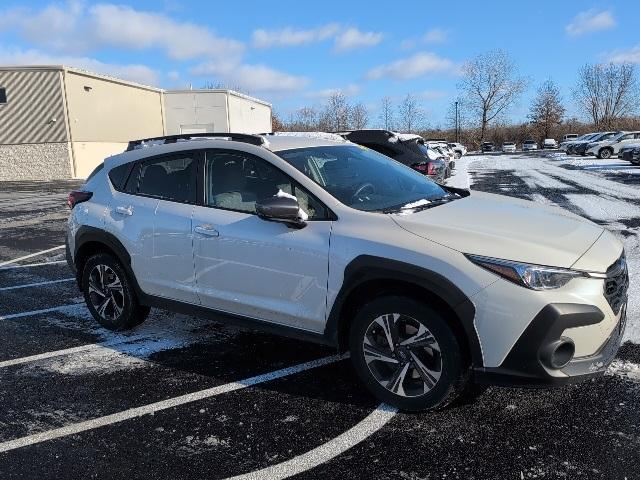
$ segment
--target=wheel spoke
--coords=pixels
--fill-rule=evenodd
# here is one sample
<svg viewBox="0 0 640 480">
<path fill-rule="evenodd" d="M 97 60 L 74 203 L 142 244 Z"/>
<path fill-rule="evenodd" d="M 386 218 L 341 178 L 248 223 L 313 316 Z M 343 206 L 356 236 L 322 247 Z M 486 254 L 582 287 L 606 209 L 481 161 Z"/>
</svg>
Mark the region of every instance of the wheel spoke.
<svg viewBox="0 0 640 480">
<path fill-rule="evenodd" d="M 105 299 L 96 309 L 100 315 L 104 318 L 106 318 L 105 313 L 106 309 L 111 301 L 112 301 L 112 296 L 111 298 L 110 296 L 105 298 Z"/>
<path fill-rule="evenodd" d="M 112 293 L 110 298 L 113 306 L 114 314 L 114 318 L 118 318 L 120 315 L 122 311 L 122 309 L 118 304 Z"/>
<path fill-rule="evenodd" d="M 100 287 L 96 284 L 95 280 L 90 277 L 89 280 L 89 292 L 93 292 L 98 294 L 99 295 L 104 298 L 105 294 Z"/>
<path fill-rule="evenodd" d="M 416 356 L 414 352 L 410 352 L 412 359 L 412 366 L 418 373 L 429 390 L 433 388 L 437 382 L 440 377 L 441 373 L 430 369 L 424 365 L 424 363 Z"/>
<path fill-rule="evenodd" d="M 409 362 L 399 366 L 394 372 L 392 376 L 386 384 L 386 388 L 395 393 L 402 396 L 406 396 L 403 385 L 407 373 L 409 368 Z"/>
<path fill-rule="evenodd" d="M 377 318 L 375 321 L 383 330 L 391 351 L 395 351 L 395 346 L 398 342 L 398 334 L 396 322 L 399 316 L 398 314 L 389 314 Z"/>
<path fill-rule="evenodd" d="M 424 325 L 420 324 L 419 328 L 417 333 L 401 342 L 400 345 L 406 346 L 410 348 L 424 347 L 428 347 L 434 350 L 439 350 L 437 342 L 431 333 Z"/>
<path fill-rule="evenodd" d="M 365 338 L 365 341 L 363 345 L 364 354 L 366 363 L 369 363 L 373 361 L 379 361 L 396 364 L 400 362 L 395 358 L 393 358 L 391 350 L 386 350 L 377 346 L 373 345 L 368 338 Z"/>
<path fill-rule="evenodd" d="M 101 289 L 104 290 L 105 284 L 105 269 L 106 269 L 105 265 L 98 265 L 99 284 L 100 284 Z"/>
</svg>

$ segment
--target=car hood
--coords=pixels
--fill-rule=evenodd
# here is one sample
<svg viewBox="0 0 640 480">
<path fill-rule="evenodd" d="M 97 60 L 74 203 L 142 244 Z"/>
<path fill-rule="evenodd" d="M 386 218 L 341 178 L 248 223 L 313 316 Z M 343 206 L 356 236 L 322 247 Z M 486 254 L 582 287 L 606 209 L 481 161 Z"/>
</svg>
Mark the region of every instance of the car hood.
<svg viewBox="0 0 640 480">
<path fill-rule="evenodd" d="M 590 221 L 562 209 L 504 196 L 478 192 L 474 192 L 469 196 L 443 205 L 413 213 L 393 214 L 392 218 L 402 228 L 418 236 L 465 253 L 536 264 L 569 268 L 593 245 L 602 234 L 604 229 Z"/>
</svg>

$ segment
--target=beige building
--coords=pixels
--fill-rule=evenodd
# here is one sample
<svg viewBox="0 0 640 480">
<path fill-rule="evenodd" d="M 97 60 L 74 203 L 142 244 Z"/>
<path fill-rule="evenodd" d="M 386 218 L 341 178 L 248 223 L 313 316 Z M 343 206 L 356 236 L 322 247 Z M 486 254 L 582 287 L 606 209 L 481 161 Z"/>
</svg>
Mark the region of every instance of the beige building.
<svg viewBox="0 0 640 480">
<path fill-rule="evenodd" d="M 204 132 L 225 132 L 254 133 L 271 131 L 271 106 L 267 103 L 229 90 L 190 90 L 168 91 L 62 66 L 34 66 L 30 67 L 0 67 L 0 180 L 38 180 L 84 178 L 106 157 L 124 151 L 129 140 L 172 134 Z"/>
</svg>

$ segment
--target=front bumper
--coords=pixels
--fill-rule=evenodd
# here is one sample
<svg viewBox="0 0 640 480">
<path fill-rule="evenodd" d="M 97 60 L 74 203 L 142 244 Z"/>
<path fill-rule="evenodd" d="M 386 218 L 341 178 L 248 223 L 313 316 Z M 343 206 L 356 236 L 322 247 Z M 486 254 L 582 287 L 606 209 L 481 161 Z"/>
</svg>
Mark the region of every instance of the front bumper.
<svg viewBox="0 0 640 480">
<path fill-rule="evenodd" d="M 608 338 L 595 354 L 585 357 L 575 358 L 561 368 L 554 368 L 549 364 L 548 357 L 549 346 L 563 339 L 562 334 L 566 329 L 594 325 L 602 321 L 605 316 L 598 307 L 582 304 L 550 304 L 541 310 L 522 335 L 502 364 L 494 368 L 475 368 L 475 382 L 486 384 L 509 386 L 538 387 L 559 386 L 588 379 L 603 374 L 614 358 L 621 344 L 626 324 L 626 299 L 620 311 L 618 323 Z"/>
</svg>

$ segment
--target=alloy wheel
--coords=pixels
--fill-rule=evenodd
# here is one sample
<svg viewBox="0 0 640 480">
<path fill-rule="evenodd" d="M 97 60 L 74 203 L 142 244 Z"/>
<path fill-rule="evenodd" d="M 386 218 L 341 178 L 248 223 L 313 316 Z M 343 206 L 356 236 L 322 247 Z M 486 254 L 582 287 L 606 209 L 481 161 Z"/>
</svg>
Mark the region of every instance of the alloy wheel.
<svg viewBox="0 0 640 480">
<path fill-rule="evenodd" d="M 395 394 L 404 397 L 415 397 L 423 395 L 432 390 L 438 382 L 442 373 L 442 359 L 440 347 L 435 337 L 421 322 L 409 316 L 396 313 L 390 313 L 375 318 L 367 327 L 363 341 L 363 348 L 364 358 L 370 372 L 380 385 Z"/>
<path fill-rule="evenodd" d="M 91 271 L 89 277 L 89 297 L 92 305 L 100 317 L 108 321 L 113 321 L 119 318 L 124 308 L 124 294 L 122 282 L 114 270 L 109 266 L 102 264 L 97 264 Z"/>
</svg>

